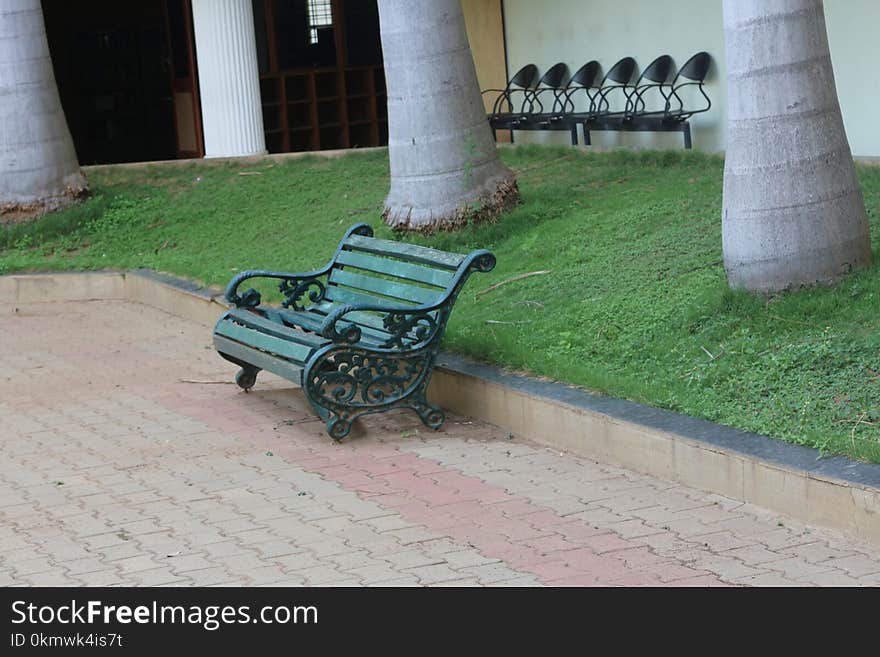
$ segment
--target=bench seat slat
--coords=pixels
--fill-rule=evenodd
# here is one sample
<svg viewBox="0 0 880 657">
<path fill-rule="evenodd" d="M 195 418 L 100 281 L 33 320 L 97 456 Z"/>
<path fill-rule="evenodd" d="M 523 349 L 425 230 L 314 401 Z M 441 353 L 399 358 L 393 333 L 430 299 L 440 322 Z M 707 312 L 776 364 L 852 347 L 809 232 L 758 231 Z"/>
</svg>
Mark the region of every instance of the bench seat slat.
<svg viewBox="0 0 880 657">
<path fill-rule="evenodd" d="M 249 363 L 261 369 L 271 372 L 288 380 L 296 382 L 301 382 L 301 367 L 289 361 L 279 358 L 229 339 L 215 333 L 213 338 L 215 349 L 222 354 L 226 354 L 243 362 Z"/>
<path fill-rule="evenodd" d="M 322 336 L 302 332 L 266 318 L 256 313 L 241 309 L 237 309 L 229 312 L 228 316 L 236 322 L 282 339 L 288 339 L 311 348 L 323 345 L 330 341 L 321 337 Z M 274 309 L 270 309 L 276 313 L 283 316 L 283 313 Z M 310 330 L 309 326 L 303 327 Z"/>
<path fill-rule="evenodd" d="M 290 340 L 273 336 L 254 329 L 244 327 L 229 321 L 222 321 L 218 325 L 216 330 L 217 334 L 259 350 L 293 361 L 298 364 L 304 363 L 314 348 Z"/>
<path fill-rule="evenodd" d="M 365 324 L 359 315 L 368 315 L 365 313 L 348 313 L 345 318 L 345 322 L 357 325 L 361 332 L 362 336 L 360 342 L 367 346 L 377 347 L 386 342 L 390 334 L 383 329 L 377 330 L 370 324 Z M 321 326 L 327 315 L 314 311 L 307 311 L 304 315 L 313 315 L 305 321 L 314 322 Z M 302 320 L 304 313 L 294 313 L 287 319 L 294 323 L 306 322 Z M 284 312 L 286 316 L 292 314 Z M 378 326 L 382 326 L 380 321 Z"/>
<path fill-rule="evenodd" d="M 386 339 L 390 334 L 384 327 L 383 317 L 367 312 L 352 311 L 346 314 L 345 321 L 350 321 L 370 329 L 370 332 Z M 329 314 L 343 305 L 329 302 L 311 307 L 310 312 L 314 313 L 321 317 L 322 321 Z"/>
<path fill-rule="evenodd" d="M 440 295 L 439 291 L 418 287 L 405 283 L 381 279 L 340 269 L 334 269 L 329 278 L 330 282 L 367 292 L 395 298 L 406 302 L 422 304 L 431 303 L 438 299 Z"/>
<path fill-rule="evenodd" d="M 411 262 L 454 270 L 464 261 L 467 256 L 459 254 L 450 253 L 416 245 L 356 235 L 351 235 L 344 244 L 352 250 L 360 251 L 397 258 Z"/>
<path fill-rule="evenodd" d="M 398 260 L 392 260 L 367 253 L 343 250 L 338 254 L 337 263 L 354 267 L 375 273 L 388 275 L 407 280 L 431 285 L 445 289 L 453 279 L 453 272 L 442 269 L 434 269 Z"/>
</svg>

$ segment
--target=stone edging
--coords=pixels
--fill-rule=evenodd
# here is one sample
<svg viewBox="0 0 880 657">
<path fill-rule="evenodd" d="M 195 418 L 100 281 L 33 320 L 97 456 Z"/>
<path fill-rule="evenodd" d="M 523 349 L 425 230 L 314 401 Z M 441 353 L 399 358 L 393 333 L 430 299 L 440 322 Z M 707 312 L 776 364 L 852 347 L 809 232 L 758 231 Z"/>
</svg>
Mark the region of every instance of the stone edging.
<svg viewBox="0 0 880 657">
<path fill-rule="evenodd" d="M 573 387 L 512 374 L 445 352 L 441 357 L 430 387 L 431 399 L 458 414 L 479 418 L 536 442 L 761 506 L 815 524 L 841 530 L 861 539 L 880 545 L 880 465 L 864 464 L 841 457 L 821 457 L 817 451 L 632 402 L 596 395 Z M 220 292 L 169 275 L 143 270 L 132 272 L 29 274 L 0 277 L 0 304 L 117 299 L 142 303 L 211 327 L 227 306 Z"/>
</svg>

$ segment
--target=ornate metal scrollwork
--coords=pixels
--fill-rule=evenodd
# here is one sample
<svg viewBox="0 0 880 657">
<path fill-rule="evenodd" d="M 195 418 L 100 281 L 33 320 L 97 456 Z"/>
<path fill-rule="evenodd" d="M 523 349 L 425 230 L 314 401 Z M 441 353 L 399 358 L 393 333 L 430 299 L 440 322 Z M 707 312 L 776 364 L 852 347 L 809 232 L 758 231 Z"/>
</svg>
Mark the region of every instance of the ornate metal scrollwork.
<svg viewBox="0 0 880 657">
<path fill-rule="evenodd" d="M 392 335 L 382 344 L 383 348 L 393 348 L 404 349 L 406 340 L 411 344 L 419 344 L 431 339 L 438 328 L 437 313 L 422 312 L 418 313 L 409 313 L 391 312 L 385 316 L 383 322 L 385 329 Z"/>
<path fill-rule="evenodd" d="M 238 288 L 244 281 L 254 278 L 268 278 L 281 279 L 279 289 L 286 298 L 282 305 L 298 310 L 303 310 L 302 298 L 306 296 L 312 304 L 323 300 L 325 292 L 325 284 L 317 277 L 323 275 L 325 271 L 317 271 L 304 274 L 293 274 L 263 270 L 250 270 L 241 273 L 234 277 L 228 286 L 225 295 L 228 301 L 238 308 L 256 308 L 262 303 L 261 294 L 251 287 L 239 295 Z"/>
<path fill-rule="evenodd" d="M 417 391 L 424 382 L 432 356 L 430 352 L 418 352 L 404 356 L 371 353 L 361 350 L 343 348 L 330 351 L 313 369 L 305 384 L 310 400 L 336 413 L 345 409 L 382 409 L 396 405 Z"/>
<path fill-rule="evenodd" d="M 242 294 L 231 299 L 237 308 L 255 308 L 261 304 L 261 296 L 259 292 L 253 288 L 249 288 Z"/>
<path fill-rule="evenodd" d="M 300 279 L 292 278 L 281 280 L 279 287 L 279 291 L 286 297 L 282 304 L 283 307 L 299 311 L 305 310 L 305 305 L 301 302 L 305 295 L 311 303 L 316 303 L 323 300 L 326 290 L 325 285 L 319 280 L 315 278 Z"/>
<path fill-rule="evenodd" d="M 489 272 L 493 270 L 496 265 L 496 257 L 492 252 L 485 251 L 475 258 L 472 264 L 473 269 L 482 272 Z"/>
</svg>

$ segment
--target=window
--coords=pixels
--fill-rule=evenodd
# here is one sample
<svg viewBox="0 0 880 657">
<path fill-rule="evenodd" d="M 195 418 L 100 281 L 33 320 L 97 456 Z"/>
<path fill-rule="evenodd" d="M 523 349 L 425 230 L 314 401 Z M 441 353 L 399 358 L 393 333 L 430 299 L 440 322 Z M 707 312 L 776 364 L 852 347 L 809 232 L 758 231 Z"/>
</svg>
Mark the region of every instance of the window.
<svg viewBox="0 0 880 657">
<path fill-rule="evenodd" d="M 310 31 L 310 43 L 317 44 L 319 40 L 319 33 L 318 28 L 332 26 L 333 22 L 331 0 L 308 0 L 308 8 Z"/>
<path fill-rule="evenodd" d="M 275 34 L 279 66 L 281 70 L 295 69 L 310 66 L 335 66 L 337 61 L 331 0 L 274 0 Z"/>
</svg>

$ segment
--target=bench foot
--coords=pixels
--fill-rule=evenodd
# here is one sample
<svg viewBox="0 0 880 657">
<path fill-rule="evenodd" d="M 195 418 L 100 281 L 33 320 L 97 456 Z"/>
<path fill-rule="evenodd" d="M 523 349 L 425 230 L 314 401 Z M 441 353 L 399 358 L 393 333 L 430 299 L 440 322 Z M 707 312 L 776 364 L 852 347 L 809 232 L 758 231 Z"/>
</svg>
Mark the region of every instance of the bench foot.
<svg viewBox="0 0 880 657">
<path fill-rule="evenodd" d="M 328 435 L 336 441 L 340 441 L 346 437 L 349 434 L 352 424 L 351 420 L 336 416 L 329 419 L 326 423 L 326 428 Z"/>
<path fill-rule="evenodd" d="M 426 427 L 436 430 L 440 428 L 446 419 L 444 411 L 438 406 L 431 404 L 424 400 L 418 400 L 413 403 L 412 407 L 418 414 L 421 420 Z"/>
<path fill-rule="evenodd" d="M 236 374 L 235 379 L 236 384 L 246 392 L 253 388 L 256 382 L 257 375 L 261 370 L 258 368 L 251 366 L 243 366 L 241 370 Z"/>
</svg>

